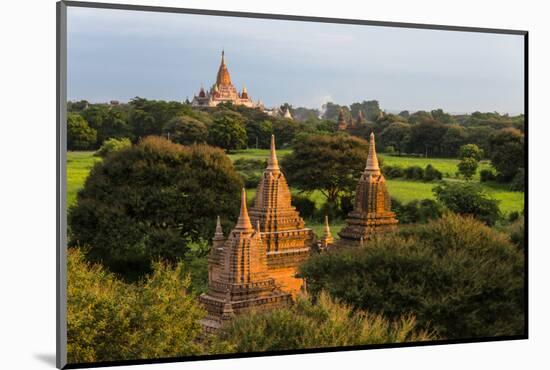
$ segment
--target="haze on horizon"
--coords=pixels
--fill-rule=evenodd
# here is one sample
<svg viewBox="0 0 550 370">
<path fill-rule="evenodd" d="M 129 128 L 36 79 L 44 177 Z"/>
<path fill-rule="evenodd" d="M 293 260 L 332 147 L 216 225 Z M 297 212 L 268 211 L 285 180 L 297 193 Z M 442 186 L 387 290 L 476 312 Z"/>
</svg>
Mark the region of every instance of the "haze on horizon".
<svg viewBox="0 0 550 370">
<path fill-rule="evenodd" d="M 318 108 L 328 101 L 345 105 L 366 100 L 378 100 L 382 109 L 389 111 L 442 109 L 452 113 L 464 113 L 476 111 L 518 114 L 524 111 L 524 36 L 448 31 L 444 31 L 242 18 L 81 8 L 68 7 L 68 99 L 95 102 L 128 101 L 137 95 L 144 98 L 182 101 L 198 93 L 201 83 L 206 89 L 214 83 L 223 47 L 233 83 L 239 90 L 246 86 L 251 97 L 270 107 L 287 102 L 295 107 Z M 369 18 L 366 13 L 357 18 Z"/>
</svg>

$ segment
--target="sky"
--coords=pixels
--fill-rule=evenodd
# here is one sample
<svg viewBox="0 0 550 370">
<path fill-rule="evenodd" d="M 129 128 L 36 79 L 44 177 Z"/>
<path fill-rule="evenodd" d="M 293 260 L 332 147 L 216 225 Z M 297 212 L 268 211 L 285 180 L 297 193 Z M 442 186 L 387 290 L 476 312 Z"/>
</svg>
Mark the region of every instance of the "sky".
<svg viewBox="0 0 550 370">
<path fill-rule="evenodd" d="M 378 100 L 382 109 L 389 111 L 442 109 L 452 113 L 466 113 L 476 111 L 516 114 L 524 112 L 524 36 L 465 32 L 431 30 L 228 17 L 68 7 L 68 100 L 87 100 L 91 102 L 128 101 L 136 96 L 151 99 L 178 100 L 192 99 L 202 85 L 209 88 L 215 81 L 223 48 L 233 84 L 240 90 L 245 85 L 253 100 L 261 100 L 268 108 L 287 102 L 296 107 L 319 108 L 328 101 L 344 105 L 365 100 Z"/>
</svg>

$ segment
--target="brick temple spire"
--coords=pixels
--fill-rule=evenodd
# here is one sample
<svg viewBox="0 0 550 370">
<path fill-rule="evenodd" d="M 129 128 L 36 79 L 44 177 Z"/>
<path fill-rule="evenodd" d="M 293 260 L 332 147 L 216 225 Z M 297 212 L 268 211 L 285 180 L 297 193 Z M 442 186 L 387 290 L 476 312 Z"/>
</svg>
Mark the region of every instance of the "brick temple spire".
<svg viewBox="0 0 550 370">
<path fill-rule="evenodd" d="M 365 169 L 365 173 L 373 174 L 378 175 L 380 174 L 380 169 L 376 151 L 375 144 L 375 137 L 373 132 L 372 131 L 370 135 L 369 150 Z"/>
<path fill-rule="evenodd" d="M 338 246 L 360 246 L 367 242 L 373 235 L 394 230 L 398 222 L 394 214 L 391 210 L 391 198 L 386 186 L 385 179 L 380 169 L 376 151 L 374 133 L 371 133 L 367 162 L 356 189 L 353 210 L 348 214 L 345 227 L 338 233 L 340 240 L 335 244 Z"/>
<path fill-rule="evenodd" d="M 252 232 L 253 230 L 252 224 L 249 217 L 247 208 L 246 199 L 246 193 L 245 188 L 242 188 L 241 197 L 241 203 L 240 214 L 236 225 L 234 230 L 241 232 Z"/>
<path fill-rule="evenodd" d="M 338 130 L 346 130 L 347 126 L 347 124 L 345 120 L 343 111 L 340 107 L 338 118 L 337 126 Z"/>
<path fill-rule="evenodd" d="M 217 216 L 217 220 L 215 232 L 213 240 L 215 240 L 224 239 L 223 230 L 221 225 L 220 216 Z"/>
<path fill-rule="evenodd" d="M 326 249 L 329 245 L 333 243 L 334 240 L 331 233 L 328 220 L 328 216 L 326 214 L 324 223 L 323 234 L 320 240 L 320 249 L 322 250 Z"/>
<path fill-rule="evenodd" d="M 270 157 L 268 158 L 266 171 L 277 172 L 281 171 L 280 170 L 280 169 L 277 157 L 275 145 L 275 137 L 272 133 L 271 137 L 270 152 Z"/>
<path fill-rule="evenodd" d="M 276 150 L 275 137 L 272 136 L 269 156 L 267 160 L 267 165 L 258 184 L 254 205 L 250 210 L 250 216 L 252 223 L 261 227 L 261 239 L 266 248 L 269 274 L 274 277 L 283 290 L 294 294 L 300 291 L 303 281 L 295 276 L 298 265 L 308 258 L 314 238 L 312 230 L 305 227 L 304 220 L 300 217 L 299 213 L 291 203 L 291 193 L 285 177 L 279 166 Z"/>
</svg>

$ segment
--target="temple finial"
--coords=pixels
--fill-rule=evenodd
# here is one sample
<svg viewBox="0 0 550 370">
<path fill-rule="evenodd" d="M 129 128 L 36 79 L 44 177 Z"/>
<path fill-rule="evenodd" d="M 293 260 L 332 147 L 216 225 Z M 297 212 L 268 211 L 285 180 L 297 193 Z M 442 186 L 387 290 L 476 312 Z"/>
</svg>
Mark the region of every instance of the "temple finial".
<svg viewBox="0 0 550 370">
<path fill-rule="evenodd" d="M 215 239 L 223 238 L 224 237 L 223 232 L 222 226 L 221 225 L 220 216 L 217 216 L 217 221 L 215 233 L 214 238 Z"/>
<path fill-rule="evenodd" d="M 270 150 L 270 156 L 268 160 L 268 165 L 266 169 L 269 171 L 278 171 L 280 170 L 276 153 L 275 142 L 275 137 L 272 133 L 271 139 Z"/>
<path fill-rule="evenodd" d="M 225 63 L 224 54 L 224 50 L 222 47 L 222 59 L 221 62 L 223 66 Z"/>
<path fill-rule="evenodd" d="M 253 231 L 252 225 L 248 214 L 246 200 L 246 193 L 245 188 L 242 188 L 241 203 L 240 214 L 237 223 L 235 227 L 235 230 L 242 231 Z"/>
<path fill-rule="evenodd" d="M 323 232 L 323 237 L 328 238 L 326 237 L 331 237 L 331 234 L 328 219 L 328 215 L 325 215 L 325 220 Z"/>
<path fill-rule="evenodd" d="M 380 169 L 376 151 L 375 144 L 375 137 L 373 132 L 371 132 L 370 136 L 369 149 L 366 166 L 365 168 L 365 172 L 374 173 L 380 173 Z"/>
</svg>

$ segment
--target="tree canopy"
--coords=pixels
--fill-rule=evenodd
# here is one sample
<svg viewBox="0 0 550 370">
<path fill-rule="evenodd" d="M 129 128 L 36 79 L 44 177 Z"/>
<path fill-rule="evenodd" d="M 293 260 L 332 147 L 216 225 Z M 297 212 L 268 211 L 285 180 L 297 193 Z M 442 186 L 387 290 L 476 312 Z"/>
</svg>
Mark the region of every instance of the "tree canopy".
<svg viewBox="0 0 550 370">
<path fill-rule="evenodd" d="M 239 207 L 239 193 L 243 183 L 225 153 L 221 150 L 202 145 L 182 146 L 159 137 L 148 137 L 136 145 L 116 152 L 95 165 L 82 190 L 78 193 L 77 204 L 69 210 L 70 244 L 88 246 L 87 257 L 93 261 L 102 261 L 106 267 L 127 277 L 134 278 L 150 271 L 151 261 L 159 257 L 173 262 L 187 254 L 191 242 L 210 238 L 215 227 L 215 215 L 219 215 L 227 225 L 237 216 Z"/>
</svg>

